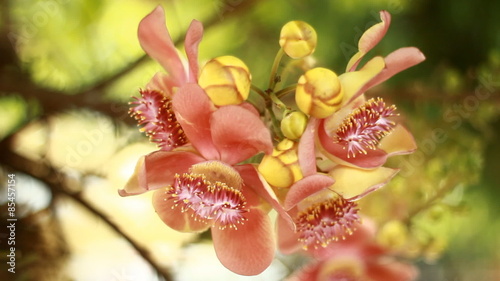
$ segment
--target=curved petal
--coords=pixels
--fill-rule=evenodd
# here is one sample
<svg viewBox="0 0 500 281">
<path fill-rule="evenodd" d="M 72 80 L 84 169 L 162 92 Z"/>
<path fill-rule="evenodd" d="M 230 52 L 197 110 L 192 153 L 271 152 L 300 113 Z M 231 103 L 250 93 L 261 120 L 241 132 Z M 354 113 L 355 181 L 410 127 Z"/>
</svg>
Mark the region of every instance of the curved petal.
<svg viewBox="0 0 500 281">
<path fill-rule="evenodd" d="M 151 57 L 160 63 L 165 70 L 171 75 L 178 85 L 184 84 L 186 81 L 186 76 L 185 71 L 174 44 L 166 27 L 164 9 L 160 6 L 158 6 L 139 23 L 138 32 L 138 36 L 140 44 L 144 51 Z"/>
<path fill-rule="evenodd" d="M 388 155 L 386 152 L 380 149 L 372 150 L 368 150 L 366 154 L 360 154 L 355 157 L 348 157 L 347 152 L 342 145 L 334 142 L 330 136 L 326 132 L 324 126 L 320 124 L 318 128 L 318 136 L 320 144 L 322 151 L 328 158 L 337 163 L 343 165 L 368 169 L 375 168 L 381 166 L 386 162 Z"/>
<path fill-rule="evenodd" d="M 328 174 L 335 179 L 335 183 L 331 189 L 343 196 L 346 199 L 352 201 L 357 200 L 378 189 L 385 185 L 399 170 L 389 168 L 381 167 L 369 170 L 365 170 L 344 166 L 337 166 Z"/>
<path fill-rule="evenodd" d="M 317 169 L 316 167 L 315 146 L 315 141 L 317 128 L 319 124 L 319 120 L 313 117 L 311 117 L 302 136 L 301 136 L 298 148 L 298 159 L 301 170 L 304 177 L 315 174 Z"/>
<path fill-rule="evenodd" d="M 414 280 L 418 277 L 419 273 L 417 268 L 413 265 L 401 262 L 394 260 L 379 260 L 368 264 L 365 270 L 367 276 L 370 280 L 379 281 L 410 281 Z"/>
<path fill-rule="evenodd" d="M 271 222 L 266 213 L 259 209 L 251 209 L 245 215 L 248 220 L 245 224 L 240 226 L 236 229 L 232 228 L 220 229 L 216 227 L 212 228 L 212 236 L 215 250 L 218 258 L 225 267 L 234 272 L 241 275 L 257 275 L 266 269 L 271 263 L 274 257 L 275 251 L 275 242 Z"/>
<path fill-rule="evenodd" d="M 220 155 L 212 141 L 212 134 L 210 128 L 210 119 L 212 114 L 216 109 L 202 88 L 196 84 L 184 84 L 173 97 L 173 107 L 177 120 L 180 124 L 190 143 L 208 160 L 220 160 Z"/>
<path fill-rule="evenodd" d="M 192 209 L 188 209 L 183 212 L 180 206 L 175 206 L 173 200 L 169 200 L 169 196 L 166 192 L 166 188 L 161 188 L 163 189 L 156 190 L 153 195 L 152 202 L 154 208 L 156 212 L 162 221 L 171 228 L 178 231 L 183 232 L 199 232 L 204 231 L 210 228 L 210 224 L 200 221 L 195 219 L 194 211 Z"/>
<path fill-rule="evenodd" d="M 329 188 L 336 182 L 333 178 L 327 175 L 321 174 L 316 174 L 309 176 L 302 179 L 293 184 L 287 194 L 286 198 L 284 202 L 284 207 L 287 211 L 294 207 L 301 201 L 307 197 L 323 189 Z"/>
<path fill-rule="evenodd" d="M 363 56 L 379 43 L 386 33 L 390 25 L 391 19 L 390 14 L 386 11 L 380 11 L 380 17 L 382 21 L 372 26 L 364 32 L 360 39 L 358 43 L 358 48 L 359 52 L 352 57 L 349 62 L 347 66 L 346 71 L 352 71 L 356 68 Z"/>
<path fill-rule="evenodd" d="M 415 65 L 416 65 L 425 60 L 425 56 L 423 54 L 418 48 L 412 47 L 404 47 L 406 48 L 401 48 L 395 51 L 390 54 L 384 59 L 385 63 L 385 68 L 374 78 L 362 88 L 361 93 L 385 81 L 400 72 Z"/>
<path fill-rule="evenodd" d="M 397 125 L 391 133 L 382 139 L 378 147 L 383 150 L 390 156 L 405 154 L 408 154 L 413 152 L 417 149 L 417 145 L 412 135 L 405 127 L 401 125 Z"/>
<path fill-rule="evenodd" d="M 268 154 L 272 154 L 273 146 L 271 136 L 269 130 L 264 124 L 259 117 L 252 112 L 242 107 L 234 105 L 220 107 L 220 108 L 212 114 L 211 123 L 211 131 L 214 144 L 220 153 L 222 161 L 231 164 L 235 164 L 249 158 L 262 151 Z"/>
<path fill-rule="evenodd" d="M 357 71 L 347 72 L 339 76 L 342 86 L 344 90 L 344 95 L 342 104 L 344 105 L 350 102 L 356 98 L 360 95 L 367 89 L 366 84 L 370 82 L 375 77 L 383 70 L 385 66 L 385 62 L 383 58 L 379 56 L 373 58 L 364 65 L 361 69 Z"/>
<path fill-rule="evenodd" d="M 188 59 L 189 67 L 189 73 L 188 82 L 192 82 L 196 83 L 198 79 L 199 68 L 198 61 L 198 46 L 202 39 L 203 35 L 203 27 L 202 23 L 196 20 L 193 20 L 190 25 L 186 34 L 185 43 L 185 51 Z"/>
<path fill-rule="evenodd" d="M 311 263 L 301 268 L 288 277 L 285 281 L 311 281 L 315 280 L 319 281 L 322 279 L 318 279 L 318 275 L 321 268 L 322 263 Z"/>
<path fill-rule="evenodd" d="M 127 183 L 124 189 L 118 191 L 121 196 L 136 195 L 147 191 L 165 187 L 173 183 L 175 173 L 180 174 L 187 172 L 192 165 L 204 161 L 202 157 L 192 152 L 180 151 L 156 151 L 142 158 L 138 162 L 134 173 Z"/>
<path fill-rule="evenodd" d="M 286 255 L 294 253 L 298 251 L 302 248 L 302 244 L 299 240 L 299 236 L 298 235 L 286 220 L 281 217 L 277 217 L 277 229 L 278 247 L 280 252 Z M 296 208 L 289 213 L 293 214 Z"/>
<path fill-rule="evenodd" d="M 158 71 L 148 83 L 145 88 L 149 89 L 156 90 L 161 92 L 166 96 L 171 98 L 173 94 L 173 88 L 176 87 L 176 83 L 172 78 L 172 77 L 164 73 Z"/>
<path fill-rule="evenodd" d="M 235 166 L 234 168 L 238 171 L 240 175 L 243 179 L 245 186 L 250 188 L 257 194 L 272 206 L 284 220 L 288 222 L 289 226 L 293 228 L 293 222 L 289 214 L 285 210 L 276 195 L 272 189 L 267 183 L 254 166 L 250 164 Z"/>
</svg>

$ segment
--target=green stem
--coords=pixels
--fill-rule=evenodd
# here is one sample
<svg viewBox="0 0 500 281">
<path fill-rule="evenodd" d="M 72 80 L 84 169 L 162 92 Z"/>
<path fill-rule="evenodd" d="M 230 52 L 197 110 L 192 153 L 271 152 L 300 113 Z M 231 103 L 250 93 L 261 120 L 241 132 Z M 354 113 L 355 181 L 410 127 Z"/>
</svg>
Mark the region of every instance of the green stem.
<svg viewBox="0 0 500 281">
<path fill-rule="evenodd" d="M 267 102 L 269 99 L 268 95 L 266 93 L 256 86 L 252 84 L 251 85 L 251 90 L 252 90 L 258 94 Z"/>
<path fill-rule="evenodd" d="M 277 98 L 280 98 L 296 90 L 297 84 L 293 84 L 276 92 L 275 94 Z"/>
<path fill-rule="evenodd" d="M 279 66 L 284 53 L 284 51 L 281 47 L 280 49 L 276 55 L 271 71 L 270 79 L 269 84 L 268 90 L 273 91 L 276 85 L 279 81 L 278 77 L 277 75 Z"/>
</svg>

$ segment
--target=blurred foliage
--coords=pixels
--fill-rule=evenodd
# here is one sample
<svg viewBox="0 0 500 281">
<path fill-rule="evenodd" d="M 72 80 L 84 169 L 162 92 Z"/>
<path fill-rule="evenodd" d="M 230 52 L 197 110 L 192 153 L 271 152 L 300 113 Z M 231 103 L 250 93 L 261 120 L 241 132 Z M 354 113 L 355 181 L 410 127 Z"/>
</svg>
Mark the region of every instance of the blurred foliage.
<svg viewBox="0 0 500 281">
<path fill-rule="evenodd" d="M 405 71 L 367 94 L 380 95 L 397 105 L 405 124 L 415 136 L 420 149 L 412 155 L 396 157 L 389 165 L 402 169 L 388 186 L 370 195 L 361 204 L 361 213 L 374 217 L 381 227 L 378 239 L 406 257 L 420 262 L 423 280 L 494 280 L 500 264 L 500 223 L 496 219 L 500 213 L 500 205 L 496 202 L 500 194 L 500 148 L 499 144 L 500 132 L 500 18 L 495 15 L 500 9 L 500 1 L 479 1 L 383 0 L 361 1 L 212 0 L 116 1 L 15 0 L 1 2 L 0 111 L 4 120 L 0 123 L 0 139 L 14 136 L 16 152 L 30 159 L 48 163 L 70 175 L 70 179 L 81 184 L 71 185 L 74 191 L 83 192 L 95 176 L 105 179 L 114 193 L 124 182 L 138 156 L 154 149 L 131 123 L 126 113 L 118 110 L 160 69 L 158 64 L 146 58 L 138 43 L 136 33 L 138 22 L 158 4 L 166 6 L 168 30 L 181 48 L 185 30 L 194 17 L 206 23 L 204 38 L 200 46 L 200 62 L 222 55 L 234 55 L 245 61 L 252 72 L 254 84 L 261 86 L 267 83 L 271 65 L 278 48 L 278 37 L 282 25 L 291 20 L 305 20 L 317 30 L 319 40 L 315 55 L 316 65 L 330 68 L 342 74 L 349 57 L 356 51 L 357 41 L 365 29 L 379 21 L 378 11 L 384 9 L 392 14 L 391 26 L 385 38 L 370 54 L 383 56 L 402 46 L 417 46 L 428 57 L 424 63 Z M 50 271 L 61 263 L 60 256 L 66 254 L 64 239 L 58 236 L 56 217 L 47 209 L 31 212 L 23 222 L 28 229 L 18 229 L 19 237 L 35 232 L 43 235 L 27 247 L 41 242 L 48 247 L 29 249 L 47 259 L 55 259 Z M 49 111 L 39 100 L 43 97 L 57 105 L 59 97 L 48 93 L 83 97 L 79 102 L 110 102 L 116 106 L 96 113 L 86 104 L 73 104 L 60 110 Z M 28 83 L 36 85 L 28 94 L 23 90 Z M 19 74 L 26 80 L 10 80 L 11 75 Z M 104 209 L 108 202 L 95 201 Z M 473 270 L 467 267 L 469 263 L 480 269 Z M 48 274 L 50 280 L 56 280 L 57 276 Z"/>
</svg>

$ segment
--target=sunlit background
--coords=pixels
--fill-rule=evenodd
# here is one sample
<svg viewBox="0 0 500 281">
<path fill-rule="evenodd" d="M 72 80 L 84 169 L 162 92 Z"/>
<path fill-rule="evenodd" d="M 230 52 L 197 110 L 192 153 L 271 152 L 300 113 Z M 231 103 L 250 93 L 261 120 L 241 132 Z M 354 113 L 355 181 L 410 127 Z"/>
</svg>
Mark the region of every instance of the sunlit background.
<svg viewBox="0 0 500 281">
<path fill-rule="evenodd" d="M 391 27 L 382 42 L 372 51 L 371 55 L 386 55 L 400 47 L 415 45 L 428 57 L 425 62 L 398 75 L 370 92 L 396 104 L 419 145 L 417 153 L 391 160 L 390 166 L 401 168 L 401 172 L 390 184 L 366 198 L 361 205 L 362 212 L 374 217 L 379 226 L 377 241 L 395 250 L 420 268 L 419 281 L 500 281 L 500 163 L 500 31 L 500 1 L 432 0 L 329 1 L 173 0 L 156 1 L 132 0 L 78 1 L 58 0 L 1 0 L 0 5 L 0 162 L 2 227 L 0 231 L 1 261 L 1 280 L 173 280 L 282 280 L 301 264 L 302 258 L 278 255 L 270 268 L 259 276 L 247 277 L 237 275 L 224 268 L 216 258 L 209 236 L 178 233 L 163 224 L 152 209 L 150 194 L 121 198 L 117 193 L 131 174 L 138 157 L 156 149 L 138 129 L 127 113 L 128 103 L 161 67 L 145 56 L 137 40 L 138 22 L 159 4 L 165 8 L 168 28 L 180 48 L 184 32 L 193 18 L 205 24 L 205 34 L 199 50 L 201 62 L 222 55 L 234 55 L 246 62 L 252 73 L 254 84 L 263 87 L 267 83 L 273 59 L 279 48 L 278 41 L 281 26 L 288 21 L 298 19 L 310 23 L 317 31 L 319 40 L 315 56 L 316 64 L 342 73 L 349 58 L 356 52 L 358 39 L 364 30 L 379 21 L 378 10 L 388 10 L 392 16 Z M 7 272 L 7 174 L 15 174 L 17 182 L 16 274 Z"/>
</svg>

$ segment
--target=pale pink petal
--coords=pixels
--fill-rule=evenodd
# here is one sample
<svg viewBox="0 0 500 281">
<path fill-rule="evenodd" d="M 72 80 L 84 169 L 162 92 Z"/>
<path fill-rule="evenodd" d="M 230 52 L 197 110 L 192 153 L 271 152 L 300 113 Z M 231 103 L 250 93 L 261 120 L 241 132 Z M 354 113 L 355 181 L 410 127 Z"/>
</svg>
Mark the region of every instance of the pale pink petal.
<svg viewBox="0 0 500 281">
<path fill-rule="evenodd" d="M 171 228 L 178 231 L 183 232 L 199 232 L 207 230 L 210 226 L 210 224 L 200 221 L 195 219 L 194 211 L 189 208 L 183 212 L 180 206 L 174 206 L 174 202 L 166 192 L 166 188 L 162 188 L 154 192 L 152 200 L 153 206 L 156 212 L 162 221 Z"/>
<path fill-rule="evenodd" d="M 415 266 L 394 260 L 395 259 L 389 260 L 380 258 L 379 260 L 369 263 L 365 269 L 366 275 L 370 280 L 377 281 L 409 281 L 416 280 L 419 274 L 418 270 Z"/>
<path fill-rule="evenodd" d="M 214 144 L 218 149 L 221 155 L 221 160 L 226 163 L 231 164 L 236 164 L 251 157 L 260 152 L 264 152 L 268 154 L 272 153 L 273 146 L 270 132 L 261 119 L 252 112 L 240 106 L 232 105 L 228 105 L 220 108 L 212 114 L 211 125 L 212 136 Z"/>
<path fill-rule="evenodd" d="M 138 36 L 140 44 L 144 51 L 151 57 L 160 63 L 165 70 L 170 74 L 177 83 L 178 86 L 186 82 L 186 76 L 184 68 L 180 59 L 176 48 L 166 27 L 164 9 L 160 6 L 159 6 L 148 15 L 139 23 L 138 32 Z"/>
<path fill-rule="evenodd" d="M 186 84 L 181 87 L 173 97 L 173 107 L 177 120 L 180 124 L 190 143 L 208 160 L 220 160 L 220 155 L 212 141 L 212 134 L 210 128 L 210 121 L 212 113 L 217 110 L 202 88 L 196 84 Z"/>
<path fill-rule="evenodd" d="M 374 78 L 362 88 L 361 93 L 385 81 L 393 76 L 398 73 L 404 70 L 420 63 L 426 59 L 422 52 L 418 49 L 414 47 L 404 47 L 406 48 L 401 48 L 395 51 L 390 54 L 384 59 L 385 63 L 385 68 Z"/>
<path fill-rule="evenodd" d="M 287 211 L 296 206 L 299 202 L 303 200 L 307 197 L 321 190 L 329 188 L 334 185 L 335 181 L 332 177 L 322 174 L 313 174 L 315 175 L 308 176 L 298 181 L 291 186 L 287 194 L 286 198 L 284 202 L 284 207 Z"/>
<path fill-rule="evenodd" d="M 188 59 L 189 67 L 189 75 L 188 82 L 192 82 L 196 83 L 198 79 L 199 66 L 198 65 L 198 46 L 202 39 L 203 35 L 203 27 L 202 23 L 196 20 L 193 20 L 190 25 L 186 34 L 185 43 L 185 51 Z"/>
<path fill-rule="evenodd" d="M 302 249 L 302 245 L 299 239 L 299 235 L 294 231 L 294 227 L 291 227 L 287 220 L 283 219 L 282 217 L 277 217 L 277 229 L 278 247 L 280 252 L 286 255 L 292 254 Z M 292 215 L 296 214 L 296 208 L 289 213 Z"/>
<path fill-rule="evenodd" d="M 320 124 L 318 128 L 318 138 L 321 145 L 320 147 L 325 156 L 326 156 L 333 161 L 339 164 L 344 165 L 363 168 L 367 169 L 374 168 L 378 167 L 382 165 L 386 162 L 388 156 L 386 152 L 380 149 L 371 150 L 367 150 L 367 154 L 359 154 L 354 157 L 348 157 L 347 150 L 341 145 L 335 142 L 326 132 L 324 126 Z"/>
<path fill-rule="evenodd" d="M 173 88 L 176 87 L 176 83 L 172 78 L 172 77 L 164 73 L 158 71 L 148 83 L 145 88 L 149 89 L 156 90 L 161 92 L 166 96 L 171 98 L 173 94 Z"/>
<path fill-rule="evenodd" d="M 315 138 L 319 120 L 313 117 L 311 117 L 309 121 L 303 134 L 300 139 L 298 149 L 298 159 L 300 167 L 304 177 L 311 175 L 316 173 L 316 167 L 315 144 Z"/>
<path fill-rule="evenodd" d="M 243 102 L 238 105 L 238 106 L 242 107 L 250 111 L 256 115 L 256 116 L 260 116 L 260 114 L 256 108 L 251 103 L 247 102 Z"/>
<path fill-rule="evenodd" d="M 181 174 L 187 172 L 190 167 L 194 164 L 204 161 L 204 159 L 200 156 L 191 152 L 181 151 L 156 151 L 144 157 L 138 162 L 134 173 L 126 185 L 124 189 L 118 191 L 121 196 L 136 195 L 147 191 L 165 187 L 173 183 L 175 174 Z"/>
<path fill-rule="evenodd" d="M 382 139 L 378 147 L 383 150 L 390 156 L 406 154 L 412 153 L 417 149 L 417 145 L 412 135 L 405 127 L 401 125 L 397 125 L 393 131 L 388 135 Z"/>
<path fill-rule="evenodd" d="M 241 275 L 257 275 L 266 269 L 271 263 L 274 257 L 275 251 L 275 245 L 273 229 L 271 222 L 267 214 L 263 211 L 258 209 L 252 209 L 244 216 L 249 220 L 243 225 L 238 225 L 237 229 L 232 228 L 220 229 L 216 227 L 212 227 L 212 235 L 214 247 L 218 258 L 225 267 L 234 272 Z"/>
<path fill-rule="evenodd" d="M 366 53 L 370 51 L 374 47 L 378 44 L 385 35 L 390 25 L 391 19 L 390 14 L 386 11 L 380 11 L 380 17 L 382 21 L 372 26 L 364 32 L 359 41 L 358 46 L 359 52 L 352 57 L 349 62 L 346 69 L 347 72 L 355 70 L 360 61 Z"/>
<path fill-rule="evenodd" d="M 321 269 L 321 265 L 323 265 L 323 263 L 315 263 L 313 262 L 301 268 L 285 279 L 285 281 L 322 281 L 324 280 L 318 279 L 319 270 Z"/>
<path fill-rule="evenodd" d="M 384 59 L 378 56 L 373 58 L 364 65 L 361 69 L 357 71 L 347 72 L 339 76 L 339 80 L 340 80 L 344 91 L 344 95 L 342 104 L 344 105 L 350 102 L 355 99 L 363 93 L 367 89 L 366 84 L 372 80 L 384 70 L 385 64 Z"/>
<path fill-rule="evenodd" d="M 293 222 L 289 214 L 285 210 L 277 197 L 275 193 L 265 180 L 260 174 L 254 166 L 250 164 L 246 164 L 233 167 L 239 172 L 239 174 L 243 179 L 245 186 L 244 188 L 250 188 L 263 199 L 273 207 L 284 220 L 288 222 L 289 226 L 293 227 Z"/>
<path fill-rule="evenodd" d="M 329 172 L 329 176 L 335 179 L 335 183 L 331 189 L 343 196 L 346 199 L 352 201 L 357 200 L 378 189 L 385 185 L 399 170 L 390 168 L 380 167 L 374 169 L 366 170 L 339 165 L 337 166 Z"/>
</svg>

